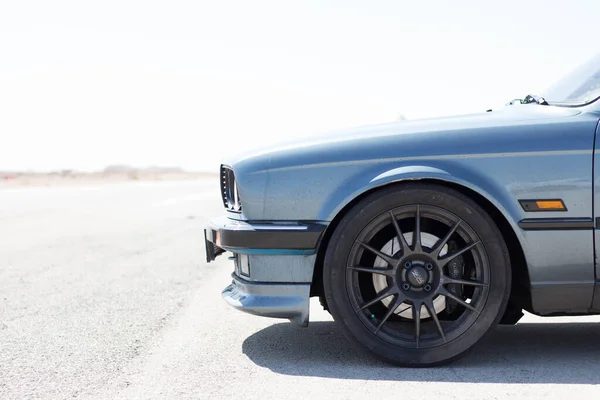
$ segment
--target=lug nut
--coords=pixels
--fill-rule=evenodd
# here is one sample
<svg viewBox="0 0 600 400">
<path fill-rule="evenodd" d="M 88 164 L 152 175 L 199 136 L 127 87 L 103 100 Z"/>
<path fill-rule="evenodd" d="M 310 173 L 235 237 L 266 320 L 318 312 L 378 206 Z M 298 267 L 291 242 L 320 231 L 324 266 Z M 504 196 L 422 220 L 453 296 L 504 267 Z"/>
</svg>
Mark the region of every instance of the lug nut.
<svg viewBox="0 0 600 400">
<path fill-rule="evenodd" d="M 431 263 L 426 263 L 425 266 L 426 269 L 430 271 L 431 270 L 433 269 L 433 264 Z"/>
<path fill-rule="evenodd" d="M 407 261 L 404 263 L 404 267 L 407 269 L 411 267 L 412 265 L 413 264 L 409 261 Z"/>
<path fill-rule="evenodd" d="M 410 284 L 406 282 L 405 281 L 402 285 L 402 289 L 405 290 L 409 290 L 410 288 Z"/>
<path fill-rule="evenodd" d="M 431 289 L 431 286 L 428 284 L 424 286 L 424 290 L 427 292 L 431 291 L 432 287 Z"/>
</svg>

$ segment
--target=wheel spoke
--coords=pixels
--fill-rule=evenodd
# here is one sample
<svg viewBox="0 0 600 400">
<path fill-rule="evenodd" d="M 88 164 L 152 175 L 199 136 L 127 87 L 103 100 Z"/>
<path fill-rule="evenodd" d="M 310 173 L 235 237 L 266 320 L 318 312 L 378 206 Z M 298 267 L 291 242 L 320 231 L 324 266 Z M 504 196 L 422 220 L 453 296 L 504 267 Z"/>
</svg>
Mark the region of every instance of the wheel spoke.
<svg viewBox="0 0 600 400">
<path fill-rule="evenodd" d="M 415 331 L 416 347 L 419 348 L 420 342 L 420 323 L 421 311 L 422 303 L 420 302 L 414 302 L 413 307 L 413 318 L 415 326 Z"/>
<path fill-rule="evenodd" d="M 350 266 L 347 268 L 358 272 L 362 272 L 374 274 L 384 275 L 390 277 L 394 275 L 393 271 L 390 269 L 378 268 L 372 267 L 354 266 Z"/>
<path fill-rule="evenodd" d="M 362 311 L 371 306 L 394 294 L 398 293 L 397 292 L 394 288 L 388 288 L 381 292 L 373 299 L 361 306 L 357 311 Z"/>
<path fill-rule="evenodd" d="M 399 293 L 397 293 L 392 305 L 388 308 L 388 310 L 378 325 L 375 331 L 376 335 L 390 317 L 392 315 L 393 315 L 395 310 L 403 303 L 406 298 L 405 296 Z"/>
<path fill-rule="evenodd" d="M 468 303 L 464 300 L 448 291 L 446 289 L 445 289 L 438 290 L 440 294 L 457 302 L 466 308 L 478 314 L 479 314 L 479 310 L 472 305 Z"/>
<path fill-rule="evenodd" d="M 395 229 L 398 240 L 401 246 L 402 251 L 402 255 L 405 256 L 411 251 L 410 247 L 405 238 L 400 228 L 397 220 L 394 215 L 392 211 L 390 211 L 390 215 L 392 220 L 393 225 Z"/>
<path fill-rule="evenodd" d="M 395 266 L 395 265 L 397 261 L 389 255 L 386 254 L 374 248 L 363 242 L 359 241 L 356 242 L 360 244 L 360 245 L 388 263 L 391 266 Z"/>
<path fill-rule="evenodd" d="M 455 232 L 461 223 L 463 221 L 459 219 L 450 229 L 449 231 L 444 238 L 440 240 L 433 250 L 432 255 L 436 258 L 438 257 L 443 248 L 447 243 L 450 238 Z"/>
<path fill-rule="evenodd" d="M 480 243 L 480 241 L 476 241 L 476 242 L 471 243 L 466 246 L 462 249 L 456 251 L 446 256 L 439 260 L 439 263 L 440 267 L 444 266 L 453 259 L 470 250 Z"/>
<path fill-rule="evenodd" d="M 445 276 L 443 278 L 443 284 L 456 284 L 469 286 L 488 287 L 489 285 L 485 283 L 477 281 L 473 281 L 460 279 L 455 279 Z"/>
<path fill-rule="evenodd" d="M 415 221 L 415 229 L 413 235 L 413 251 L 416 252 L 422 252 L 421 236 L 420 215 L 420 209 L 419 205 L 416 206 Z"/>
<path fill-rule="evenodd" d="M 446 343 L 446 338 L 442 327 L 434 307 L 433 302 L 432 300 L 426 300 L 428 301 L 424 301 L 424 304 L 432 318 L 444 343 Z"/>
</svg>

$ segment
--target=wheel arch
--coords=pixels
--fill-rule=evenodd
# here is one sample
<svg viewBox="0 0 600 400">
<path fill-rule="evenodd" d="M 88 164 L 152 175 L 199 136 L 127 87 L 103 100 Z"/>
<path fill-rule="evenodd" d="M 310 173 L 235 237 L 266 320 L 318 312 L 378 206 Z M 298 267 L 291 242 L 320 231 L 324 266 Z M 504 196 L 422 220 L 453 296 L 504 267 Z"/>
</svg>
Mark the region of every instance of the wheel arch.
<svg viewBox="0 0 600 400">
<path fill-rule="evenodd" d="M 504 214 L 493 202 L 473 189 L 459 183 L 437 178 L 412 178 L 398 180 L 371 188 L 361 193 L 341 208 L 330 222 L 321 239 L 318 246 L 311 287 L 311 296 L 323 297 L 323 267 L 325 255 L 330 239 L 343 217 L 359 202 L 366 197 L 391 185 L 402 185 L 408 182 L 429 183 L 453 189 L 470 198 L 486 211 L 495 222 L 508 246 L 511 263 L 512 277 L 512 287 L 508 307 L 519 307 L 531 311 L 531 303 L 530 280 L 524 251 L 515 231 Z M 323 300 L 322 305 L 327 308 Z"/>
</svg>

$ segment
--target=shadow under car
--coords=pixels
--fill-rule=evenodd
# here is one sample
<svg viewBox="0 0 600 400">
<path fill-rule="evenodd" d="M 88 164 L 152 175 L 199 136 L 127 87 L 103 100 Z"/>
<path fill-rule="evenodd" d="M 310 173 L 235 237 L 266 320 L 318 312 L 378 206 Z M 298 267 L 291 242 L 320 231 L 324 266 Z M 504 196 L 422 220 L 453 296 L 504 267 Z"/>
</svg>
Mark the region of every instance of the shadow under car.
<svg viewBox="0 0 600 400">
<path fill-rule="evenodd" d="M 600 384 L 600 323 L 520 323 L 514 326 L 499 326 L 488 334 L 478 345 L 463 358 L 448 365 L 432 368 L 397 368 L 370 357 L 344 337 L 334 322 L 318 322 L 313 322 L 306 328 L 300 328 L 290 323 L 277 323 L 253 334 L 243 342 L 243 352 L 256 364 L 282 374 L 347 379 L 372 380 L 504 383 L 549 383 Z"/>
</svg>

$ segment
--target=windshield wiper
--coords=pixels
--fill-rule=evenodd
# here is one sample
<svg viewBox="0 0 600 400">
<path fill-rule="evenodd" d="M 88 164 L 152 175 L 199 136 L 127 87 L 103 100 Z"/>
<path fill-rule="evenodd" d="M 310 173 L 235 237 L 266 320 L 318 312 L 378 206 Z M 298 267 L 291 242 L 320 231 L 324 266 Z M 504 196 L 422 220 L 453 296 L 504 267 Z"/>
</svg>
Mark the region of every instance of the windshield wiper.
<svg viewBox="0 0 600 400">
<path fill-rule="evenodd" d="M 525 104 L 536 103 L 540 105 L 549 105 L 549 103 L 542 97 L 530 94 L 529 94 L 523 99 L 522 104 Z"/>
<path fill-rule="evenodd" d="M 529 94 L 523 99 L 515 99 L 506 104 L 508 105 L 521 104 L 533 104 L 533 103 L 541 105 L 549 105 L 549 103 L 542 97 L 531 94 Z"/>
</svg>

